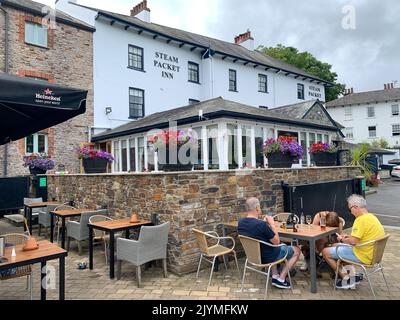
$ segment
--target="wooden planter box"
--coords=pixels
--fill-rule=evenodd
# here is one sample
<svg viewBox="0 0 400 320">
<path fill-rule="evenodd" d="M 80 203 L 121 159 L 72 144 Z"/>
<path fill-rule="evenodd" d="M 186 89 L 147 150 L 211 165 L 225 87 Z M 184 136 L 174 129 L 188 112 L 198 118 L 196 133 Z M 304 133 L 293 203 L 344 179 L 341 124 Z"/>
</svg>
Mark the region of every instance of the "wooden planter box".
<svg viewBox="0 0 400 320">
<path fill-rule="evenodd" d="M 268 168 L 291 168 L 294 158 L 294 157 L 287 153 L 283 154 L 280 152 L 275 152 L 277 153 L 272 153 L 268 155 Z"/>
<path fill-rule="evenodd" d="M 325 153 L 321 153 L 313 154 L 312 160 L 314 161 L 316 166 L 322 166 L 320 167 L 327 166 L 336 166 L 337 164 L 337 152 L 333 153 L 323 152 Z"/>
<path fill-rule="evenodd" d="M 101 158 L 96 158 L 94 159 L 83 159 L 83 165 L 85 172 L 85 173 L 89 174 L 100 173 L 106 173 L 107 171 L 107 166 L 108 162 L 107 159 Z"/>
</svg>

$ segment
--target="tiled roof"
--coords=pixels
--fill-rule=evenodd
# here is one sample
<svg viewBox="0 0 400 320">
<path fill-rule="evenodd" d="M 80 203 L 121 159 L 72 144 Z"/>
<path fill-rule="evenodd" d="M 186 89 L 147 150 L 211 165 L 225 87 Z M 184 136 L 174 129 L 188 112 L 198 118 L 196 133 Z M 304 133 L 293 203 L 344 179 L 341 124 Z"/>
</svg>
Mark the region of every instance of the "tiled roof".
<svg viewBox="0 0 400 320">
<path fill-rule="evenodd" d="M 193 123 L 198 122 L 199 111 L 202 110 L 205 119 L 209 119 L 225 117 L 232 117 L 244 119 L 249 119 L 261 121 L 268 121 L 276 123 L 282 123 L 330 130 L 335 131 L 340 130 L 335 126 L 324 125 L 319 122 L 306 119 L 291 118 L 286 115 L 275 112 L 250 106 L 227 100 L 220 97 L 191 105 L 153 114 L 140 120 L 130 122 L 121 126 L 94 136 L 92 141 L 99 141 L 135 133 L 145 132 L 156 127 L 162 129 L 167 126 L 169 121 L 174 121 L 186 123 Z"/>
<path fill-rule="evenodd" d="M 390 101 L 400 100 L 400 88 L 392 88 L 394 89 L 386 90 L 370 91 L 366 92 L 356 93 L 350 94 L 338 99 L 326 103 L 327 108 L 331 107 L 351 105 L 359 104 L 374 103 Z"/>
<path fill-rule="evenodd" d="M 47 11 L 42 10 L 47 6 L 44 4 L 29 0 L 0 0 L 0 3 L 20 10 L 27 11 L 40 16 L 44 16 L 47 15 Z M 94 31 L 95 29 L 91 26 L 87 24 L 82 21 L 75 18 L 56 9 L 56 21 L 59 22 L 74 26 L 75 27 L 89 31 Z"/>
<path fill-rule="evenodd" d="M 302 76 L 312 79 L 330 86 L 330 83 L 306 72 L 303 70 L 267 55 L 257 50 L 251 51 L 240 45 L 189 32 L 153 23 L 149 23 L 132 16 L 124 15 L 86 6 L 78 5 L 98 12 L 99 16 L 102 16 L 112 20 L 116 20 L 122 23 L 125 23 L 150 32 L 190 44 L 194 46 L 199 46 L 205 49 L 209 48 L 216 53 L 223 55 L 227 55 L 233 58 L 238 58 L 252 63 L 259 64 L 267 68 L 268 67 L 275 70 Z"/>
</svg>

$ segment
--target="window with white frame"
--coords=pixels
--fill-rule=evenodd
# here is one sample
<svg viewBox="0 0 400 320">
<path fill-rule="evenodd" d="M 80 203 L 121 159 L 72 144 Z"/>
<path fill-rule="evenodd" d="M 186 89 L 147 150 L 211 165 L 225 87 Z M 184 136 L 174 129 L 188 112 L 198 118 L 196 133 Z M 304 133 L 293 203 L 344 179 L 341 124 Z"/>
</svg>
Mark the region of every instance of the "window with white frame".
<svg viewBox="0 0 400 320">
<path fill-rule="evenodd" d="M 189 61 L 188 64 L 188 81 L 191 82 L 195 83 L 199 83 L 199 64 L 192 62 Z"/>
<path fill-rule="evenodd" d="M 237 74 L 236 70 L 230 69 L 229 72 L 229 91 L 237 92 Z"/>
<path fill-rule="evenodd" d="M 134 119 L 143 118 L 145 115 L 145 105 L 144 90 L 139 89 L 135 88 L 129 88 L 129 118 Z"/>
<path fill-rule="evenodd" d="M 352 111 L 352 107 L 345 107 L 344 109 L 345 115 L 345 119 L 348 120 L 352 119 L 353 114 Z"/>
<path fill-rule="evenodd" d="M 324 135 L 324 141 L 325 143 L 329 143 L 329 135 Z"/>
<path fill-rule="evenodd" d="M 375 107 L 371 106 L 367 107 L 367 117 L 370 118 L 376 117 L 375 116 Z"/>
<path fill-rule="evenodd" d="M 48 153 L 48 135 L 44 133 L 36 133 L 25 138 L 25 154 L 29 155 L 35 153 Z"/>
<path fill-rule="evenodd" d="M 393 105 L 392 106 L 392 116 L 399 116 L 400 112 L 399 114 L 399 105 L 397 104 Z"/>
<path fill-rule="evenodd" d="M 25 22 L 25 43 L 32 44 L 38 46 L 47 48 L 48 46 L 48 28 L 49 27 L 38 24 L 29 22 Z"/>
<path fill-rule="evenodd" d="M 392 132 L 393 136 L 400 136 L 400 124 L 396 124 L 392 125 Z"/>
<path fill-rule="evenodd" d="M 141 71 L 145 70 L 144 69 L 143 48 L 138 47 L 133 45 L 129 45 L 128 48 L 128 67 L 134 69 Z"/>
<path fill-rule="evenodd" d="M 267 75 L 261 74 L 259 74 L 258 77 L 259 86 L 258 91 L 264 93 L 268 93 L 268 80 Z"/>
<path fill-rule="evenodd" d="M 371 138 L 375 138 L 376 136 L 376 126 L 370 126 L 368 127 L 369 137 Z"/>
<path fill-rule="evenodd" d="M 344 132 L 346 139 L 353 139 L 354 137 L 353 132 L 353 128 L 346 128 L 344 131 Z"/>
<path fill-rule="evenodd" d="M 298 99 L 303 100 L 305 99 L 304 90 L 304 85 L 299 83 L 297 85 L 297 91 Z"/>
</svg>

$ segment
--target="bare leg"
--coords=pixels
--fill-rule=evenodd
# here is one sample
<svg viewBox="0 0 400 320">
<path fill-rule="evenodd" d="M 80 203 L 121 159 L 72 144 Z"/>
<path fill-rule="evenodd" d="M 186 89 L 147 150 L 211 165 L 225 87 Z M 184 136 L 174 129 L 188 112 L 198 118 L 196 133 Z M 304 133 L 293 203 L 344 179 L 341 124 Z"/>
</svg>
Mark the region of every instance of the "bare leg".
<svg viewBox="0 0 400 320">
<path fill-rule="evenodd" d="M 294 253 L 292 257 L 288 260 L 288 262 L 285 266 L 280 275 L 280 279 L 286 279 L 286 277 L 288 273 L 292 268 L 294 266 L 298 259 L 300 254 L 300 250 L 297 246 L 293 246 Z"/>
<path fill-rule="evenodd" d="M 333 270 L 336 270 L 337 266 L 337 260 L 333 259 L 330 254 L 330 248 L 327 248 L 323 249 L 322 253 L 325 260 L 328 264 Z M 343 273 L 342 273 L 340 269 L 339 272 L 338 271 L 340 277 L 343 278 L 347 275 Z"/>
</svg>

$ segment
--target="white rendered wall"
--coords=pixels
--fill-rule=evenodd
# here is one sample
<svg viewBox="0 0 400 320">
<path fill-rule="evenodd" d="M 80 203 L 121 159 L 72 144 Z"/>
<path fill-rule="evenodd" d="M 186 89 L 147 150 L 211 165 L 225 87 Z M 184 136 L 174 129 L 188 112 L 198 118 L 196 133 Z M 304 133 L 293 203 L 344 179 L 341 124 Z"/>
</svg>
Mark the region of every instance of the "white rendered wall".
<svg viewBox="0 0 400 320">
<path fill-rule="evenodd" d="M 392 116 L 392 104 L 400 104 L 397 102 L 388 102 L 386 103 L 356 105 L 352 106 L 352 115 L 351 119 L 346 119 L 345 114 L 345 107 L 331 107 L 327 109 L 332 118 L 347 128 L 353 128 L 353 139 L 344 139 L 348 142 L 353 143 L 372 142 L 377 139 L 384 138 L 388 142 L 390 146 L 396 146 L 400 145 L 400 136 L 392 136 L 392 124 L 400 124 L 400 116 Z M 376 126 L 376 138 L 369 138 L 368 126 Z M 368 118 L 367 113 L 367 109 L 370 105 L 375 107 L 375 117 L 371 118 Z M 342 133 L 345 133 L 344 129 Z"/>
<path fill-rule="evenodd" d="M 98 12 L 72 4 L 78 2 L 75 0 L 59 0 L 56 4 L 56 9 L 64 12 L 71 16 L 84 22 L 94 27 L 95 25 L 95 18 Z"/>
</svg>

